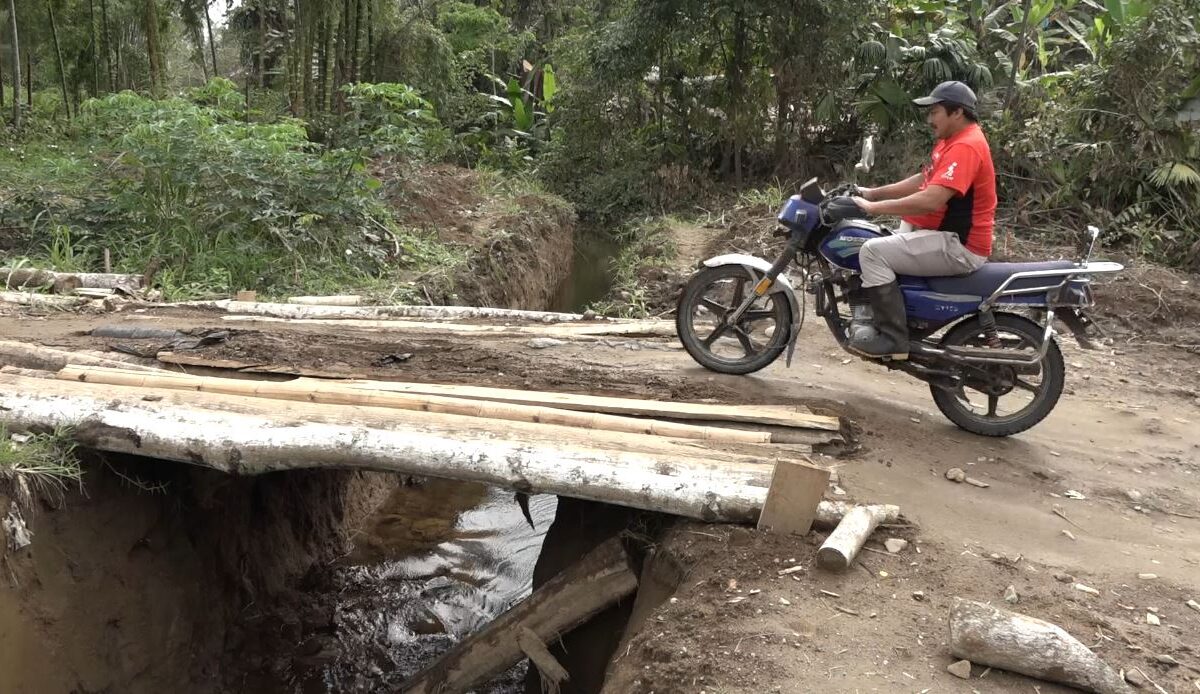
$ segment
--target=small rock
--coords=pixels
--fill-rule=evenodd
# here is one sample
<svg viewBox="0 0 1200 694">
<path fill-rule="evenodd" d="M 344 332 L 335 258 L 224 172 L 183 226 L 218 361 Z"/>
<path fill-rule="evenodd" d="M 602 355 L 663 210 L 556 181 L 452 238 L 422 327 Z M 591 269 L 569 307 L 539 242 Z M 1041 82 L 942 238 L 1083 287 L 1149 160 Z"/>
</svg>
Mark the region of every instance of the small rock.
<svg viewBox="0 0 1200 694">
<path fill-rule="evenodd" d="M 976 487 L 982 488 L 986 488 L 990 487 L 990 484 L 971 477 L 965 477 L 964 482 Z"/>
<path fill-rule="evenodd" d="M 1005 589 L 1004 598 L 1005 602 L 1011 604 L 1015 604 L 1019 602 L 1019 596 L 1014 585 L 1010 585 Z"/>
<path fill-rule="evenodd" d="M 1068 498 L 1075 500 L 1086 500 L 1087 497 L 1081 493 L 1075 490 L 1068 490 L 1062 495 Z"/>
<path fill-rule="evenodd" d="M 1160 618 L 1152 612 L 1146 612 L 1146 620 L 1148 624 L 1155 626 L 1160 626 L 1161 622 Z"/>
<path fill-rule="evenodd" d="M 1139 689 L 1145 687 L 1148 683 L 1147 679 L 1137 670 L 1129 670 L 1124 673 L 1124 678 L 1127 683 Z"/>
<path fill-rule="evenodd" d="M 1139 502 L 1143 499 L 1143 495 L 1140 491 L 1131 489 L 1126 491 L 1126 495 L 1129 500 L 1133 502 Z"/>
<path fill-rule="evenodd" d="M 1053 576 L 1056 581 L 1063 583 L 1075 583 L 1075 578 L 1071 575 L 1064 573 L 1056 572 Z"/>
<path fill-rule="evenodd" d="M 1158 578 L 1156 574 L 1152 573 L 1139 573 L 1137 577 L 1141 580 L 1154 580 Z"/>
<path fill-rule="evenodd" d="M 1188 600 L 1186 604 L 1190 608 L 1199 612 L 1200 612 L 1200 603 L 1198 603 L 1194 600 Z"/>
<path fill-rule="evenodd" d="M 560 346 L 566 344 L 565 341 L 552 338 L 533 338 L 527 344 L 527 346 L 533 349 L 545 349 Z"/>
<path fill-rule="evenodd" d="M 947 671 L 958 678 L 966 680 L 970 678 L 971 670 L 971 665 L 970 661 L 964 660 L 960 660 L 948 666 Z"/>
<path fill-rule="evenodd" d="M 593 310 L 589 309 L 582 314 L 583 320 L 588 321 L 592 321 L 596 319 L 598 314 Z"/>
<path fill-rule="evenodd" d="M 1094 588 L 1085 585 L 1080 583 L 1076 583 L 1074 587 L 1077 591 L 1083 592 L 1094 595 L 1101 595 L 1100 591 Z"/>
<path fill-rule="evenodd" d="M 1064 529 L 1063 528 L 1062 533 L 1064 535 L 1071 540 L 1075 542 L 1076 538 L 1072 532 L 1068 530 Z"/>
<path fill-rule="evenodd" d="M 908 541 L 903 539 L 895 538 L 887 539 L 884 544 L 887 551 L 892 554 L 896 554 L 904 550 L 908 545 Z"/>
<path fill-rule="evenodd" d="M 926 597 L 925 593 L 922 591 L 915 591 L 911 594 L 913 599 L 919 602 L 924 601 Z"/>
<path fill-rule="evenodd" d="M 790 606 L 792 603 L 788 600 L 785 598 L 780 597 L 779 600 L 780 604 L 786 606 Z"/>
<path fill-rule="evenodd" d="M 1155 659 L 1158 663 L 1174 667 L 1179 665 L 1179 663 L 1176 659 L 1171 656 L 1167 654 L 1156 655 Z"/>
<path fill-rule="evenodd" d="M 960 483 L 966 481 L 966 474 L 961 468 L 952 468 L 946 471 L 945 475 L 946 479 Z"/>
</svg>

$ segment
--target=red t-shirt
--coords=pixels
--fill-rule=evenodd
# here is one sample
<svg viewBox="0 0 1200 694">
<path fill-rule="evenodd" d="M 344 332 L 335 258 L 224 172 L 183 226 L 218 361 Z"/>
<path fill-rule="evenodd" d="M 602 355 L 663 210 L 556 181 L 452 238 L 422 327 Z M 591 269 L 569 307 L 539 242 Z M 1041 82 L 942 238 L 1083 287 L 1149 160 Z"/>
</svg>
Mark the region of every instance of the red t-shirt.
<svg viewBox="0 0 1200 694">
<path fill-rule="evenodd" d="M 979 125 L 972 123 L 954 136 L 938 142 L 932 151 L 930 164 L 923 168 L 924 178 L 920 190 L 924 190 L 930 185 L 938 185 L 952 189 L 956 193 L 943 209 L 927 214 L 902 218 L 916 228 L 940 230 L 957 234 L 966 249 L 979 256 L 988 257 L 992 248 L 995 210 L 997 202 L 994 170 L 988 143 Z"/>
</svg>

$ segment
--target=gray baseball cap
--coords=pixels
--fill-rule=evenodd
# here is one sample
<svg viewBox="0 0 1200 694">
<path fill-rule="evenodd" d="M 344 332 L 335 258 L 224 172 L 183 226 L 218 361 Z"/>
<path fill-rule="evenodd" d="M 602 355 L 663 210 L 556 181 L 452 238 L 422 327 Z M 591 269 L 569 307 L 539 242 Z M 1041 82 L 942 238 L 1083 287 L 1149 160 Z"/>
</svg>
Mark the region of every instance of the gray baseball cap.
<svg viewBox="0 0 1200 694">
<path fill-rule="evenodd" d="M 917 106 L 928 107 L 940 103 L 962 106 L 973 113 L 976 109 L 977 97 L 973 90 L 965 84 L 959 81 L 947 81 L 936 86 L 928 96 L 912 100 Z"/>
</svg>

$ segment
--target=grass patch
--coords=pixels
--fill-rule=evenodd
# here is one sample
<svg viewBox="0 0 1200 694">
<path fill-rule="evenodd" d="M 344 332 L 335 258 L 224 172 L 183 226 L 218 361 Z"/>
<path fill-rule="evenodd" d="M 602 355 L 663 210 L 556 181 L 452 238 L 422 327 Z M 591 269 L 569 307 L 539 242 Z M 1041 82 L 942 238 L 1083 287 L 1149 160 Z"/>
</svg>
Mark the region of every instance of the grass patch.
<svg viewBox="0 0 1200 694">
<path fill-rule="evenodd" d="M 668 269 L 677 252 L 670 232 L 671 225 L 678 223 L 673 217 L 653 217 L 627 224 L 618 231 L 617 238 L 621 249 L 612 261 L 612 288 L 605 299 L 594 303 L 591 308 L 598 313 L 609 316 L 627 318 L 646 318 L 651 312 L 650 289 L 644 281 L 647 272 L 654 269 Z"/>
<path fill-rule="evenodd" d="M 61 495 L 73 485 L 81 486 L 83 473 L 78 459 L 75 453 L 76 445 L 72 439 L 70 427 L 62 427 L 49 434 L 12 435 L 5 426 L 0 425 L 0 478 L 13 482 L 23 481 L 30 489 L 41 493 Z"/>
</svg>

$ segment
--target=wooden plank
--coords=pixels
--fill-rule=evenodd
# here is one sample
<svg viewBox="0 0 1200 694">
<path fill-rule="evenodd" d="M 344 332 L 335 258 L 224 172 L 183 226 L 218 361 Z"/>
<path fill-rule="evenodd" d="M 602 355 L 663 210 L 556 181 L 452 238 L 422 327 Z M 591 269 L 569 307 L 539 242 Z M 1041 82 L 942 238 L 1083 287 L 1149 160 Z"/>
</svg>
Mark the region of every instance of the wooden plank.
<svg viewBox="0 0 1200 694">
<path fill-rule="evenodd" d="M 162 372 L 144 373 L 115 368 L 72 367 L 61 369 L 58 377 L 63 380 L 147 388 L 164 388 L 329 404 L 385 407 L 506 420 L 543 423 L 582 428 L 721 442 L 761 444 L 770 443 L 770 435 L 763 432 L 733 430 L 590 412 L 582 412 L 536 405 L 525 405 L 431 395 L 348 388 L 336 382 L 305 380 L 282 382 L 221 378 Z"/>
<path fill-rule="evenodd" d="M 233 315 L 221 317 L 224 322 L 277 323 L 292 325 L 314 325 L 374 331 L 389 331 L 423 334 L 466 334 L 505 337 L 551 337 L 565 339 L 583 339 L 603 337 L 675 337 L 675 326 L 667 321 L 646 321 L 630 323 L 571 323 L 556 325 L 529 326 L 513 325 L 488 325 L 408 320 L 343 319 L 295 319 L 254 315 Z"/>
<path fill-rule="evenodd" d="M 775 466 L 767 496 L 757 525 L 758 529 L 784 534 L 806 534 L 811 528 L 819 504 L 828 485 L 830 474 L 827 469 L 794 461 L 778 461 Z"/>
<path fill-rule="evenodd" d="M 348 384 L 363 389 L 420 393 L 525 404 L 541 404 L 558 408 L 641 416 L 649 416 L 693 420 L 709 420 L 764 424 L 789 427 L 830 431 L 840 431 L 841 424 L 839 418 L 812 414 L 807 408 L 796 406 L 764 405 L 726 405 L 662 401 L 555 392 L 528 391 L 461 385 L 359 380 Z"/>
</svg>

